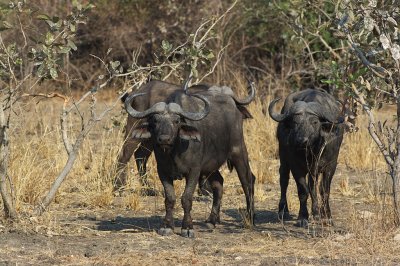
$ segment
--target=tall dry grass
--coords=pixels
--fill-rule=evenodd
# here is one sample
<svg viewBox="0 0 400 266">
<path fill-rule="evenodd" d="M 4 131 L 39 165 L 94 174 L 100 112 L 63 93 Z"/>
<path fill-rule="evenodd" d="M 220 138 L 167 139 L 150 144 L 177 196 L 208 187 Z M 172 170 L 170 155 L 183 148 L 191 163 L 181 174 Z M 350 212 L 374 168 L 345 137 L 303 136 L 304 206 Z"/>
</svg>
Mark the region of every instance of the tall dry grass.
<svg viewBox="0 0 400 266">
<path fill-rule="evenodd" d="M 364 114 L 358 117 L 357 123 L 360 129 L 356 132 L 346 134 L 342 145 L 339 162 L 344 164 L 350 169 L 358 171 L 373 170 L 384 171 L 386 170 L 386 166 L 385 162 L 378 149 L 375 143 L 369 134 L 367 127 L 368 119 Z"/>
</svg>

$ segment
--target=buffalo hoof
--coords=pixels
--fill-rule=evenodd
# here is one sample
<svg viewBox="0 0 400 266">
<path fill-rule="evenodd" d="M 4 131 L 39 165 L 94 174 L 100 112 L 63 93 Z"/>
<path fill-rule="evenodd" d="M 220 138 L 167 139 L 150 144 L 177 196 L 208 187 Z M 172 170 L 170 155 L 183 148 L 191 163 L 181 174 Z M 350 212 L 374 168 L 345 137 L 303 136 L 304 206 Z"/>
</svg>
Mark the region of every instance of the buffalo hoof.
<svg viewBox="0 0 400 266">
<path fill-rule="evenodd" d="M 222 223 L 220 222 L 220 218 L 213 215 L 209 215 L 211 216 L 205 221 L 207 224 L 212 224 L 215 228 L 215 226 L 218 222 L 218 224 Z"/>
<path fill-rule="evenodd" d="M 140 192 L 141 195 L 144 196 L 157 196 L 158 194 L 157 190 L 156 190 L 152 188 L 142 188 Z"/>
<path fill-rule="evenodd" d="M 158 230 L 158 234 L 162 236 L 166 236 L 173 235 L 174 233 L 172 228 L 164 227 L 163 227 Z"/>
<path fill-rule="evenodd" d="M 182 227 L 181 232 L 181 236 L 184 237 L 189 238 L 193 238 L 195 237 L 194 230 L 192 229 L 183 229 Z"/>
<path fill-rule="evenodd" d="M 279 213 L 278 211 L 278 218 L 280 221 L 291 220 L 291 216 L 290 216 L 289 212 L 280 211 Z"/>
<path fill-rule="evenodd" d="M 295 226 L 300 227 L 307 228 L 309 224 L 308 219 L 300 219 L 296 222 Z"/>
</svg>

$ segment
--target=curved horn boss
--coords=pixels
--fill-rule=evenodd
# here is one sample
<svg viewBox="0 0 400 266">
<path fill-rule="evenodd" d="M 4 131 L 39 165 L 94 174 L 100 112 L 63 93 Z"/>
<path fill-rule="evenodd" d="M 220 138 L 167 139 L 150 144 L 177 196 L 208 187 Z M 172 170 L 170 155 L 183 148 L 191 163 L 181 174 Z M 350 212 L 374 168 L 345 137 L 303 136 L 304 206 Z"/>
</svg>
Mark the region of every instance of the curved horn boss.
<svg viewBox="0 0 400 266">
<path fill-rule="evenodd" d="M 254 83 L 255 82 L 249 81 L 248 80 L 249 84 L 248 88 L 250 88 L 250 94 L 244 99 L 238 99 L 234 96 L 232 96 L 232 97 L 237 105 L 247 105 L 251 103 L 254 99 L 255 97 L 256 91 Z"/>
<path fill-rule="evenodd" d="M 273 120 L 277 122 L 281 122 L 285 120 L 290 115 L 286 113 L 284 114 L 277 113 L 273 111 L 274 105 L 275 107 L 276 102 L 277 102 L 282 98 L 276 98 L 269 104 L 268 111 L 270 116 Z"/>
<path fill-rule="evenodd" d="M 160 113 L 165 111 L 167 106 L 165 102 L 158 102 L 148 109 L 144 111 L 139 111 L 135 110 L 132 106 L 132 103 L 135 98 L 147 94 L 145 93 L 137 93 L 135 94 L 131 94 L 125 101 L 125 108 L 129 115 L 135 118 L 144 118 L 151 115 L 155 113 Z"/>
</svg>

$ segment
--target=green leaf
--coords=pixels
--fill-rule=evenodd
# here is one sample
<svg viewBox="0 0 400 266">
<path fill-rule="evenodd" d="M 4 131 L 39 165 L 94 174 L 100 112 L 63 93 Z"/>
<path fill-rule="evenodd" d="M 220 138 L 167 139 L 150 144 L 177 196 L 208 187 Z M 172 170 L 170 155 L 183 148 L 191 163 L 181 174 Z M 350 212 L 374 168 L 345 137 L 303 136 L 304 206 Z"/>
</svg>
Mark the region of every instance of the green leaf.
<svg viewBox="0 0 400 266">
<path fill-rule="evenodd" d="M 90 3 L 88 4 L 84 7 L 84 11 L 85 11 L 95 8 L 95 5 Z"/>
<path fill-rule="evenodd" d="M 70 26 L 71 33 L 72 32 L 76 32 L 76 25 L 71 23 Z"/>
<path fill-rule="evenodd" d="M 53 43 L 54 39 L 54 35 L 50 32 L 47 32 L 45 42 L 46 45 L 49 46 Z"/>
<path fill-rule="evenodd" d="M 45 64 L 41 64 L 38 69 L 37 72 L 37 74 L 39 77 L 43 77 L 43 73 L 45 68 Z"/>
<path fill-rule="evenodd" d="M 172 44 L 171 44 L 166 40 L 162 40 L 162 48 L 165 52 L 169 52 L 172 48 Z"/>
<path fill-rule="evenodd" d="M 52 67 L 52 68 L 49 69 L 50 73 L 52 79 L 56 79 L 58 76 L 58 74 L 56 69 Z"/>
<path fill-rule="evenodd" d="M 46 20 L 46 22 L 50 27 L 52 29 L 56 27 L 56 25 L 53 21 L 49 20 Z"/>
<path fill-rule="evenodd" d="M 73 7 L 77 8 L 77 10 L 81 11 L 82 9 L 82 3 L 81 5 L 80 1 L 74 0 L 72 2 Z"/>
<path fill-rule="evenodd" d="M 51 20 L 51 19 L 48 15 L 44 14 L 41 14 L 36 17 L 36 18 L 40 20 Z"/>
<path fill-rule="evenodd" d="M 5 21 L 1 21 L 0 26 L 0 31 L 3 31 L 13 28 L 13 27 L 9 22 Z"/>
<path fill-rule="evenodd" d="M 72 50 L 76 51 L 77 49 L 77 47 L 73 41 L 69 39 L 68 41 L 68 45 Z"/>
<path fill-rule="evenodd" d="M 208 59 L 211 59 L 215 57 L 216 56 L 212 53 L 214 52 L 210 52 L 210 53 L 206 55 L 207 60 Z"/>
<path fill-rule="evenodd" d="M 58 20 L 55 25 L 55 26 L 57 29 L 58 31 L 60 29 L 63 23 L 63 21 L 62 20 Z"/>
<path fill-rule="evenodd" d="M 112 61 L 110 62 L 112 69 L 116 70 L 117 68 L 120 64 L 120 62 L 118 61 Z"/>
<path fill-rule="evenodd" d="M 60 46 L 59 49 L 60 49 L 59 52 L 63 54 L 69 53 L 71 50 L 72 49 L 68 46 Z"/>
</svg>

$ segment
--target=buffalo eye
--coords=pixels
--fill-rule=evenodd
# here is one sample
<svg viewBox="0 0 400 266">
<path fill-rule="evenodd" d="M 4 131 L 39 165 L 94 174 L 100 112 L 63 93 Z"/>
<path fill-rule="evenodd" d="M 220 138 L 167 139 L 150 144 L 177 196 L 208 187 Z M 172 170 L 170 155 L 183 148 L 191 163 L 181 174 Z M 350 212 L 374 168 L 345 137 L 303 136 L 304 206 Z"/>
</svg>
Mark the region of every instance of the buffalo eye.
<svg viewBox="0 0 400 266">
<path fill-rule="evenodd" d="M 180 118 L 177 118 L 173 120 L 174 125 L 175 124 L 179 124 L 180 122 Z"/>
<path fill-rule="evenodd" d="M 318 125 L 320 122 L 318 118 L 314 117 L 312 117 L 310 122 L 312 122 L 310 123 L 314 126 L 318 126 Z"/>
</svg>

